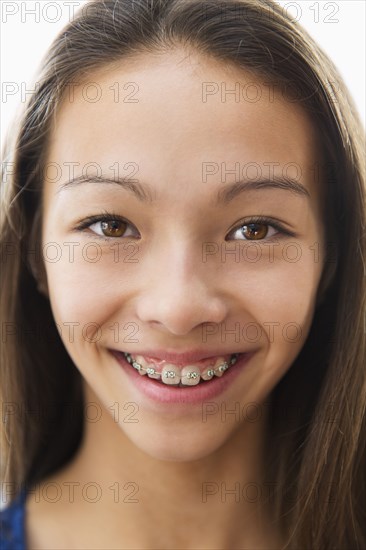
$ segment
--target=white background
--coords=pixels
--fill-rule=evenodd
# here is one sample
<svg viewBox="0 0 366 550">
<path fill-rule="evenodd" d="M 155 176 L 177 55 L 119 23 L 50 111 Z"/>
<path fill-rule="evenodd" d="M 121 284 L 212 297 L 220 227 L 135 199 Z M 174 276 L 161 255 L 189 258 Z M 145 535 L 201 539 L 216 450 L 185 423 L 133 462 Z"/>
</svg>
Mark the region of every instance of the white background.
<svg viewBox="0 0 366 550">
<path fill-rule="evenodd" d="M 87 0 L 42 0 L 38 1 L 26 0 L 1 0 L 1 17 L 1 144 L 14 114 L 26 95 L 26 90 L 31 89 L 37 68 L 46 50 L 55 37 L 69 20 L 73 12 Z M 291 1 L 275 0 L 287 10 L 290 15 L 302 24 L 329 55 L 338 68 L 352 95 L 365 125 L 365 10 L 366 4 L 365 0 L 339 0 L 335 2 L 306 0 Z"/>
</svg>

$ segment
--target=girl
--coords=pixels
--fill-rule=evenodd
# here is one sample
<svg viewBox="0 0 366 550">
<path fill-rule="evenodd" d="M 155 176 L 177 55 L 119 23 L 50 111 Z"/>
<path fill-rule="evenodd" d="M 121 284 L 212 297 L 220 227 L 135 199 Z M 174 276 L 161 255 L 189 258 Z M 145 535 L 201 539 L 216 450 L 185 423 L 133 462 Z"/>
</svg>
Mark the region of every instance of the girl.
<svg viewBox="0 0 366 550">
<path fill-rule="evenodd" d="M 56 39 L 43 63 L 37 88 L 5 152 L 2 208 L 3 446 L 2 494 L 8 505 L 2 513 L 2 543 L 4 548 L 203 548 L 360 549 L 366 547 L 365 450 L 365 186 L 362 129 L 352 101 L 333 65 L 302 28 L 268 0 L 232 0 L 221 4 L 214 0 L 96 0 L 89 3 Z"/>
</svg>

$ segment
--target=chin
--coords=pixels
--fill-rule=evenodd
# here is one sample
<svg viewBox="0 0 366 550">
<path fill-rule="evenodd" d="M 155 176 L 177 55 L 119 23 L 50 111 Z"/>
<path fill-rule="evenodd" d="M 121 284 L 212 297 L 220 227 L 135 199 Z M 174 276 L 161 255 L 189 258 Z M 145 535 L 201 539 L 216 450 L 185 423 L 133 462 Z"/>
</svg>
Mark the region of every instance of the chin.
<svg viewBox="0 0 366 550">
<path fill-rule="evenodd" d="M 215 430 L 208 430 L 205 434 L 200 430 L 195 430 L 193 426 L 185 431 L 173 432 L 170 425 L 168 431 L 161 428 L 155 427 L 137 434 L 135 429 L 131 433 L 127 433 L 124 425 L 124 431 L 131 443 L 144 453 L 157 460 L 176 462 L 189 462 L 199 460 L 207 457 L 219 449 L 229 437 L 229 434 L 220 434 Z"/>
</svg>

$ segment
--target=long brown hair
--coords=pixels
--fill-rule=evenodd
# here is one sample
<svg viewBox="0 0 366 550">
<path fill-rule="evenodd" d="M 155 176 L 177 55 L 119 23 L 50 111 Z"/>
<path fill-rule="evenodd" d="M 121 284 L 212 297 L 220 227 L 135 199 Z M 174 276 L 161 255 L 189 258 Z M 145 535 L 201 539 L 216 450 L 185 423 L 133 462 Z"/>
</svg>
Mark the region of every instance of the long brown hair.
<svg viewBox="0 0 366 550">
<path fill-rule="evenodd" d="M 38 77 L 38 88 L 30 98 L 4 150 L 2 188 L 1 247 L 2 391 L 3 413 L 2 433 L 3 465 L 2 480 L 19 486 L 35 483 L 56 470 L 75 454 L 83 434 L 83 402 L 81 376 L 64 348 L 53 318 L 49 302 L 42 289 L 42 252 L 40 248 L 40 224 L 42 177 L 51 121 L 69 83 L 79 81 L 96 69 L 126 58 L 184 47 L 239 69 L 250 70 L 264 81 L 280 86 L 308 112 L 317 130 L 323 149 L 324 220 L 326 224 L 327 258 L 318 291 L 317 304 L 310 333 L 299 355 L 271 394 L 266 456 L 268 481 L 275 482 L 271 497 L 278 524 L 288 541 L 287 549 L 366 549 L 366 434 L 365 415 L 366 393 L 365 344 L 365 178 L 363 158 L 363 130 L 353 103 L 334 65 L 303 29 L 270 0 L 94 0 L 81 10 L 55 40 L 44 59 Z"/>
</svg>

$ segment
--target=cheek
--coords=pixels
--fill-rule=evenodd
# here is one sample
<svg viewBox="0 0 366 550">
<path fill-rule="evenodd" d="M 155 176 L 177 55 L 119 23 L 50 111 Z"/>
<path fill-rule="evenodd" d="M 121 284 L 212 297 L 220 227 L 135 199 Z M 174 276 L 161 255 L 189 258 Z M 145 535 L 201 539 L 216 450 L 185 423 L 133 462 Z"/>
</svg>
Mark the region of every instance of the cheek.
<svg viewBox="0 0 366 550">
<path fill-rule="evenodd" d="M 237 298 L 238 314 L 241 318 L 241 336 L 253 348 L 257 342 L 268 351 L 268 364 L 290 364 L 300 351 L 308 335 L 314 314 L 316 294 L 321 274 L 322 262 L 315 262 L 310 247 L 303 246 L 298 248 L 299 254 L 288 256 L 287 260 L 277 257 L 271 263 L 268 258 L 262 260 L 261 264 L 247 264 L 241 269 L 232 264 L 230 270 L 230 280 L 234 294 Z"/>
<path fill-rule="evenodd" d="M 134 279 L 135 263 L 133 267 L 111 261 L 111 257 L 104 255 L 98 259 L 98 255 L 92 258 L 91 247 L 89 251 L 89 260 L 79 254 L 70 257 L 68 249 L 64 246 L 58 262 L 46 262 L 46 268 L 51 306 L 55 320 L 64 343 L 68 350 L 74 350 L 80 346 L 84 347 L 92 341 L 100 345 L 108 345 L 129 331 L 124 330 L 121 317 L 121 310 L 129 294 L 129 285 Z M 124 310 L 125 321 L 128 316 Z"/>
<path fill-rule="evenodd" d="M 242 296 L 241 302 L 244 306 L 247 302 L 249 309 L 254 309 L 260 316 L 262 311 L 267 315 L 271 315 L 273 321 L 275 317 L 286 318 L 292 315 L 302 317 L 310 305 L 314 300 L 322 269 L 322 262 L 321 258 L 314 260 L 314 255 L 310 245 L 296 242 L 279 247 L 271 257 L 262 246 L 257 255 L 252 255 L 251 261 L 236 262 L 231 261 L 224 264 L 221 275 L 226 276 L 233 286 L 238 297 Z"/>
</svg>

